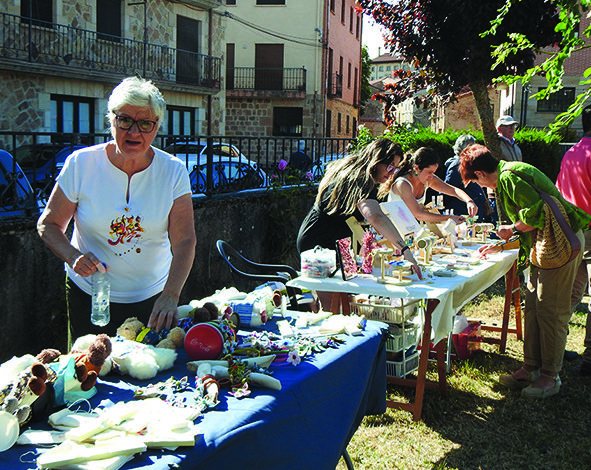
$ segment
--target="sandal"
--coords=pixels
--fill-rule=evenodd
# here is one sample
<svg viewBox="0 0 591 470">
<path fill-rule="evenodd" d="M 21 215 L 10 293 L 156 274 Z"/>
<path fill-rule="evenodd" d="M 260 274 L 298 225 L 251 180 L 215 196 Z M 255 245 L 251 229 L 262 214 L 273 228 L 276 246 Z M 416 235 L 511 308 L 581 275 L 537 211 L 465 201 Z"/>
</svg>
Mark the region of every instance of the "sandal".
<svg viewBox="0 0 591 470">
<path fill-rule="evenodd" d="M 546 389 L 537 387 L 533 387 L 533 384 L 525 388 L 521 392 L 521 396 L 525 398 L 537 399 L 541 399 L 555 395 L 559 392 L 562 383 L 560 378 L 558 375 L 554 376 L 541 373 L 541 376 L 548 377 L 554 379 L 554 385 L 550 388 Z"/>
<path fill-rule="evenodd" d="M 526 386 L 536 381 L 540 376 L 540 370 L 528 371 L 522 367 L 516 371 L 512 374 L 504 374 L 499 376 L 499 382 L 504 385 L 509 387 L 518 386 Z M 526 374 L 527 378 L 525 379 L 519 379 L 514 376 L 521 371 Z"/>
</svg>

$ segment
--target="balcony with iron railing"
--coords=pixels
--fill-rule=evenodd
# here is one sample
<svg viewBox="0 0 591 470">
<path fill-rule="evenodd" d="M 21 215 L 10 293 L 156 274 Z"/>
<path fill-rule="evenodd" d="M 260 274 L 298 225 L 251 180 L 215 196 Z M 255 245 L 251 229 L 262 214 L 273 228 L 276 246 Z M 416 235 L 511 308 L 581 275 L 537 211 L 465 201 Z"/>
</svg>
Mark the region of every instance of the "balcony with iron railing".
<svg viewBox="0 0 591 470">
<path fill-rule="evenodd" d="M 226 89 L 229 96 L 263 96 L 280 95 L 285 97 L 304 98 L 306 91 L 306 68 L 272 68 L 250 67 L 228 67 L 226 70 Z"/>
<path fill-rule="evenodd" d="M 220 90 L 221 59 L 216 57 L 130 39 L 34 19 L 27 18 L 0 12 L 0 62 L 3 68 L 13 67 L 20 70 L 41 71 L 57 75 L 87 77 L 103 77 L 112 79 L 113 75 L 128 76 L 138 74 L 148 79 L 172 82 L 186 86 L 198 87 L 201 93 L 214 93 Z"/>
<path fill-rule="evenodd" d="M 329 82 L 327 95 L 331 98 L 342 98 L 343 82 L 343 75 L 338 73 L 333 73 L 329 78 Z"/>
</svg>

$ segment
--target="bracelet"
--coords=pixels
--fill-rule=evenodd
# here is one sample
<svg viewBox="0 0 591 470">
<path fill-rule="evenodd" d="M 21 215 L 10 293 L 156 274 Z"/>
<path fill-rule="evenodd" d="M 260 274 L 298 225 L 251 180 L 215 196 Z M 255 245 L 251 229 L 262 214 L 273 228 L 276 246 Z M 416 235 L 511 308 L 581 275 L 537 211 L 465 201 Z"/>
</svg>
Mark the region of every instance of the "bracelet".
<svg viewBox="0 0 591 470">
<path fill-rule="evenodd" d="M 522 232 L 518 230 L 515 226 L 515 224 L 512 224 L 511 226 L 512 234 L 515 235 L 520 235 Z"/>
<path fill-rule="evenodd" d="M 409 246 L 407 245 L 405 245 L 400 249 L 401 255 L 403 255 L 405 251 L 409 249 Z"/>
</svg>

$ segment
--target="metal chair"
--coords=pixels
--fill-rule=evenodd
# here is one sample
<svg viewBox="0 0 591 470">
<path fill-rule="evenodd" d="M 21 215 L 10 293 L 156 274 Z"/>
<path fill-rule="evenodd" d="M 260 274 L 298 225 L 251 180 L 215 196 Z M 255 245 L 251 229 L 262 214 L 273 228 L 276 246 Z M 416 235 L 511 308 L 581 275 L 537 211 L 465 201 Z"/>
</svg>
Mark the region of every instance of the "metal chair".
<svg viewBox="0 0 591 470">
<path fill-rule="evenodd" d="M 217 249 L 221 256 L 231 269 L 232 273 L 239 278 L 246 281 L 251 281 L 251 285 L 255 283 L 259 285 L 266 282 L 279 282 L 285 285 L 289 280 L 298 276 L 298 272 L 293 268 L 287 265 L 264 264 L 251 261 L 246 258 L 236 251 L 233 247 L 223 240 L 217 240 L 216 245 Z M 306 295 L 299 289 L 286 286 L 288 300 L 291 309 L 295 310 L 304 311 L 310 310 L 313 299 L 311 295 Z"/>
</svg>

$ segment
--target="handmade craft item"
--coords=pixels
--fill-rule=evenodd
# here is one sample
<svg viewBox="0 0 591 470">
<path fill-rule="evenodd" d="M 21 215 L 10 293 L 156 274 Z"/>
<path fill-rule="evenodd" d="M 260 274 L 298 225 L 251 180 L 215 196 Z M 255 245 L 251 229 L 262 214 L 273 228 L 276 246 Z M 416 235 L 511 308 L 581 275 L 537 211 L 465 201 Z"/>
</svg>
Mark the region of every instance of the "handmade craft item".
<svg viewBox="0 0 591 470">
<path fill-rule="evenodd" d="M 477 238 L 480 243 L 486 243 L 489 233 L 494 230 L 495 226 L 491 223 L 474 223 L 473 228 L 474 238 Z"/>
<path fill-rule="evenodd" d="M 260 369 L 266 369 L 275 359 L 277 355 L 268 355 L 266 356 L 244 358 L 237 358 L 222 360 L 210 360 L 192 361 L 186 364 L 189 371 L 195 372 L 197 377 L 202 378 L 210 375 L 218 379 L 232 379 L 232 373 L 230 369 L 234 364 L 236 371 L 241 366 L 243 376 L 237 379 L 240 380 L 247 377 L 253 383 L 268 388 L 277 390 L 281 390 L 281 382 L 274 378 L 256 371 Z M 233 382 L 234 387 L 237 384 Z M 235 381 L 238 377 L 234 377 Z"/>
<path fill-rule="evenodd" d="M 363 236 L 361 249 L 360 252 L 360 256 L 362 257 L 363 261 L 361 268 L 360 268 L 363 273 L 370 274 L 373 269 L 373 257 L 376 250 L 379 246 L 375 239 L 374 233 L 370 231 L 366 231 Z"/>
<path fill-rule="evenodd" d="M 415 240 L 415 245 L 419 251 L 419 258 L 421 258 L 426 265 L 432 260 L 432 252 L 436 242 L 437 238 L 433 236 L 425 236 Z"/>
<path fill-rule="evenodd" d="M 385 284 L 398 284 L 411 283 L 410 279 L 403 276 L 406 274 L 410 274 L 410 270 L 403 260 L 392 260 L 394 250 L 389 248 L 380 248 L 374 251 L 375 256 L 379 262 L 380 272 L 380 277 L 376 280 L 380 283 Z"/>
</svg>

